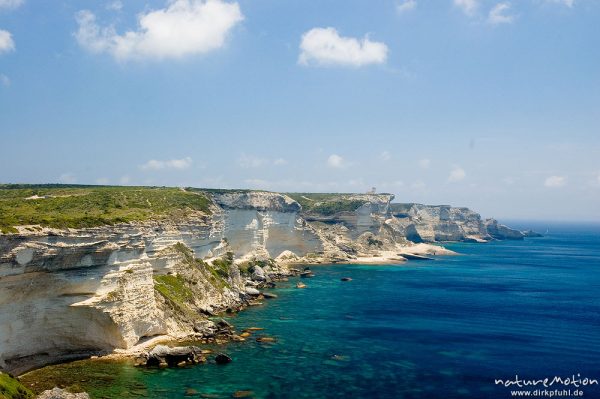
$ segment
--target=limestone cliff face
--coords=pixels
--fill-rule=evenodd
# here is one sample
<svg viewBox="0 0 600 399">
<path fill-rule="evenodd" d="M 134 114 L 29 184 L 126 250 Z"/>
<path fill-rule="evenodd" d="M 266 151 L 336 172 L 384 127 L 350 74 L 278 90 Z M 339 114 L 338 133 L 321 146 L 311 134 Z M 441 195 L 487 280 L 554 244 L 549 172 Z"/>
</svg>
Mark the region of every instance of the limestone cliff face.
<svg viewBox="0 0 600 399">
<path fill-rule="evenodd" d="M 238 266 L 253 260 L 270 261 L 266 273 L 283 273 L 269 259 L 303 262 L 323 262 L 350 261 L 358 256 L 377 254 L 381 251 L 397 251 L 399 247 L 412 241 L 486 240 L 494 238 L 519 238 L 520 233 L 492 221 L 482 221 L 479 215 L 465 208 L 433 207 L 415 204 L 405 205 L 390 204 L 394 195 L 339 195 L 344 207 L 320 207 L 317 203 L 308 211 L 288 195 L 253 191 L 206 191 L 212 202 L 210 215 L 198 213 L 183 220 L 163 220 L 75 230 L 22 229 L 20 234 L 0 234 L 0 367 L 18 373 L 47 363 L 120 348 L 128 348 L 150 337 L 159 335 L 184 336 L 209 332 L 213 326 L 205 315 L 240 306 L 247 298 L 249 275 L 244 275 Z"/>
<path fill-rule="evenodd" d="M 446 205 L 434 206 L 418 204 L 392 204 L 391 209 L 393 220 L 392 224 L 400 231 L 404 231 L 407 238 L 412 241 L 438 242 L 449 241 L 472 241 L 483 242 L 495 239 L 522 239 L 524 234 L 500 224 L 493 219 L 483 220 L 479 214 L 467 208 L 461 207 L 453 207 Z"/>
<path fill-rule="evenodd" d="M 0 359 L 0 366 L 15 371 L 52 361 L 94 351 L 130 347 L 145 337 L 163 334 L 183 334 L 191 329 L 165 316 L 166 307 L 161 306 L 161 298 L 155 295 L 155 276 L 177 273 L 177 268 L 182 266 L 182 256 L 167 250 L 178 242 L 183 243 L 201 255 L 212 255 L 220 251 L 221 241 L 219 235 L 213 235 L 214 225 L 203 217 L 181 224 L 153 223 L 107 227 L 24 236 L 9 235 L 0 237 Z M 224 289 L 222 295 L 206 295 L 198 305 L 206 308 L 227 306 L 237 298 L 233 292 L 240 287 L 233 283 L 231 293 Z"/>
</svg>

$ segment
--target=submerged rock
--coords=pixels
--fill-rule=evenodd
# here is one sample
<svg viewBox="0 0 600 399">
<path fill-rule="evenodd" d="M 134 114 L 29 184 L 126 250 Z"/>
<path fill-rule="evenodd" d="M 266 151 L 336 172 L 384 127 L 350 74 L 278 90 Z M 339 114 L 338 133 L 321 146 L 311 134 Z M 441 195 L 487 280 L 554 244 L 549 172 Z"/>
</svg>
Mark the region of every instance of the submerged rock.
<svg viewBox="0 0 600 399">
<path fill-rule="evenodd" d="M 344 277 L 339 280 L 346 282 L 351 281 L 352 281 L 352 278 L 348 277 Z"/>
<path fill-rule="evenodd" d="M 264 337 L 260 337 L 256 338 L 257 343 L 258 342 L 265 343 L 272 343 L 277 341 L 278 340 L 274 337 L 262 336 Z"/>
<path fill-rule="evenodd" d="M 268 293 L 265 292 L 261 294 L 265 297 L 263 298 L 269 299 L 273 299 L 278 297 L 277 295 L 272 293 Z"/>
<path fill-rule="evenodd" d="M 249 398 L 253 396 L 254 394 L 254 392 L 249 390 L 240 390 L 238 391 L 237 391 L 232 394 L 232 398 Z"/>
<path fill-rule="evenodd" d="M 229 355 L 222 353 L 218 353 L 215 358 L 215 362 L 218 364 L 227 364 L 231 362 L 232 362 L 232 358 L 228 356 Z"/>
</svg>

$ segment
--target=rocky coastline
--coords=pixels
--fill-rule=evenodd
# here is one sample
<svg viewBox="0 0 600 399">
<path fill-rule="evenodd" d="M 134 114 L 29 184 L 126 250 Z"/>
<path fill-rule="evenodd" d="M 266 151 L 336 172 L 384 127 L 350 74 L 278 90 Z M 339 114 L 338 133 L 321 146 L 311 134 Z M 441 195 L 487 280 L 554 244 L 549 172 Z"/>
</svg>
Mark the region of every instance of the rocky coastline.
<svg viewBox="0 0 600 399">
<path fill-rule="evenodd" d="M 264 298 L 262 289 L 299 273 L 300 265 L 348 263 L 375 264 L 397 264 L 433 255 L 454 255 L 438 243 L 449 241 L 484 242 L 496 239 L 521 239 L 534 233 L 512 230 L 492 219 L 484 220 L 476 213 L 465 208 L 391 203 L 395 196 L 388 194 L 333 194 L 329 196 L 304 194 L 284 194 L 244 190 L 213 191 L 203 193 L 210 199 L 210 212 L 194 212 L 181 219 L 161 219 L 77 229 L 59 229 L 40 226 L 15 226 L 17 233 L 0 234 L 0 368 L 17 375 L 48 364 L 95 356 L 149 356 L 153 347 L 166 341 L 194 340 L 216 342 L 244 338 L 210 319 L 221 313 L 238 311 Z M 192 360 L 202 358 L 193 353 Z"/>
</svg>

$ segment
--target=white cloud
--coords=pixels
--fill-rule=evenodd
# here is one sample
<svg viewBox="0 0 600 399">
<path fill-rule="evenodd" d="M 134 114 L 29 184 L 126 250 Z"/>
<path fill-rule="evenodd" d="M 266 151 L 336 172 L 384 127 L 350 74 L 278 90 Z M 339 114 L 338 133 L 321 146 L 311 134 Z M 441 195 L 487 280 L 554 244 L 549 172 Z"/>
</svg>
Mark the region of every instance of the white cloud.
<svg viewBox="0 0 600 399">
<path fill-rule="evenodd" d="M 327 165 L 330 167 L 340 169 L 346 167 L 347 165 L 346 161 L 340 156 L 336 154 L 333 154 L 328 157 L 327 161 Z"/>
<path fill-rule="evenodd" d="M 396 9 L 399 14 L 401 14 L 412 10 L 416 8 L 417 4 L 416 0 L 405 0 L 396 5 Z"/>
<path fill-rule="evenodd" d="M 309 66 L 330 66 L 334 65 L 359 67 L 371 64 L 379 64 L 386 63 L 388 48 L 385 43 L 372 41 L 366 36 L 361 39 L 340 36 L 335 28 L 329 27 L 327 28 L 314 28 L 304 33 L 301 40 L 300 48 L 301 52 L 298 60 L 299 64 Z"/>
<path fill-rule="evenodd" d="M 494 6 L 490 11 L 488 17 L 488 22 L 495 25 L 500 24 L 512 23 L 516 17 L 513 15 L 507 14 L 511 7 L 509 3 L 505 2 L 503 3 L 499 3 Z"/>
<path fill-rule="evenodd" d="M 24 3 L 24 0 L 0 0 L 0 9 L 6 8 L 7 9 L 13 9 L 18 7 Z"/>
<path fill-rule="evenodd" d="M 237 3 L 228 3 L 221 0 L 175 0 L 169 2 L 166 8 L 143 13 L 138 16 L 139 29 L 119 35 L 112 26 L 102 28 L 97 24 L 95 15 L 87 10 L 80 11 L 76 16 L 79 29 L 74 35 L 81 46 L 95 53 L 107 52 L 119 60 L 148 58 L 153 59 L 180 58 L 189 55 L 206 53 L 222 47 L 230 30 L 244 18 Z"/>
<path fill-rule="evenodd" d="M 10 78 L 7 76 L 3 74 L 0 74 L 0 85 L 6 87 L 10 86 L 11 82 Z"/>
<path fill-rule="evenodd" d="M 466 174 L 465 170 L 458 166 L 454 166 L 452 170 L 451 170 L 447 180 L 449 182 L 458 182 L 464 180 L 466 176 Z"/>
<path fill-rule="evenodd" d="M 391 159 L 391 155 L 389 151 L 383 151 L 380 155 L 380 159 L 383 161 L 389 161 Z"/>
<path fill-rule="evenodd" d="M 562 176 L 558 176 L 554 175 L 556 176 L 550 176 L 545 179 L 544 184 L 545 187 L 554 188 L 563 187 L 566 183 L 566 178 Z"/>
<path fill-rule="evenodd" d="M 453 0 L 454 5 L 462 10 L 466 15 L 470 16 L 474 16 L 477 10 L 479 5 L 478 0 Z"/>
<path fill-rule="evenodd" d="M 254 156 L 243 153 L 238 159 L 238 162 L 237 160 L 239 166 L 245 169 L 253 168 L 257 168 L 265 165 L 270 162 L 267 159 Z"/>
<path fill-rule="evenodd" d="M 130 177 L 126 175 L 123 175 L 119 180 L 119 184 L 124 185 L 128 184 L 130 181 Z"/>
<path fill-rule="evenodd" d="M 123 6 L 123 3 L 120 1 L 118 0 L 108 3 L 106 6 L 107 9 L 113 11 L 118 11 L 122 10 Z"/>
<path fill-rule="evenodd" d="M 431 164 L 431 160 L 426 158 L 419 160 L 418 163 L 419 167 L 423 169 L 427 169 L 429 168 Z"/>
<path fill-rule="evenodd" d="M 12 38 L 12 34 L 9 32 L 5 30 L 0 29 L 0 54 L 12 51 L 16 50 L 15 49 L 15 44 Z"/>
<path fill-rule="evenodd" d="M 575 0 L 547 0 L 554 3 L 564 4 L 562 5 L 564 5 L 570 8 L 574 6 Z"/>
<path fill-rule="evenodd" d="M 77 180 L 75 175 L 72 173 L 64 173 L 59 176 L 59 182 L 65 184 L 72 184 L 76 183 Z"/>
<path fill-rule="evenodd" d="M 109 180 L 108 178 L 103 178 L 105 177 L 96 179 L 96 184 L 101 185 L 108 185 L 110 181 Z"/>
<path fill-rule="evenodd" d="M 280 166 L 288 164 L 288 161 L 283 158 L 278 158 L 273 161 L 273 164 L 277 166 Z"/>
<path fill-rule="evenodd" d="M 139 167 L 143 170 L 157 170 L 174 169 L 181 170 L 188 169 L 192 165 L 193 161 L 190 157 L 186 157 L 181 159 L 163 160 L 156 160 L 152 159 Z"/>
</svg>

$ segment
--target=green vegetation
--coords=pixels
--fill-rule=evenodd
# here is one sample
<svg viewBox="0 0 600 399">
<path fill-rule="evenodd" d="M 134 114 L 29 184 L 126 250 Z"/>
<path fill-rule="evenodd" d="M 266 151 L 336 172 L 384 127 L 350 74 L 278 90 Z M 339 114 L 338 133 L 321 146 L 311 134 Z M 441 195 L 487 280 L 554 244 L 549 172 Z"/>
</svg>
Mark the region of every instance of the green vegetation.
<svg viewBox="0 0 600 399">
<path fill-rule="evenodd" d="M 82 228 L 136 221 L 142 221 L 157 218 L 182 218 L 194 211 L 209 213 L 210 200 L 201 193 L 185 191 L 177 188 L 153 187 L 72 186 L 62 185 L 0 185 L 0 230 L 4 233 L 16 232 L 13 226 L 26 225 L 38 225 L 57 228 Z"/>
<path fill-rule="evenodd" d="M 300 203 L 304 212 L 310 212 L 327 216 L 330 216 L 340 212 L 353 212 L 368 201 L 365 199 L 348 199 L 346 198 L 352 194 L 300 193 L 287 193 L 288 196 Z"/>
<path fill-rule="evenodd" d="M 157 276 L 154 276 L 155 285 L 154 286 L 156 290 L 166 299 L 179 307 L 186 306 L 185 304 L 193 300 L 193 294 L 190 288 L 186 284 L 185 280 L 181 276 L 167 275 L 161 275 Z"/>
<path fill-rule="evenodd" d="M 383 244 L 384 243 L 380 240 L 374 238 L 370 236 L 367 238 L 367 242 L 369 246 L 374 246 L 381 247 Z"/>
<path fill-rule="evenodd" d="M 87 392 L 92 399 L 124 398 L 137 398 L 149 396 L 147 388 L 139 379 L 136 373 L 132 373 L 132 367 L 133 363 L 131 359 L 89 359 L 84 360 L 48 366 L 30 372 L 20 377 L 22 383 L 37 394 L 58 386 L 70 392 Z"/>
<path fill-rule="evenodd" d="M 26 399 L 33 398 L 34 394 L 28 389 L 24 386 L 16 379 L 4 373 L 0 373 L 0 399 Z"/>
<path fill-rule="evenodd" d="M 227 279 L 229 276 L 229 267 L 233 264 L 234 254 L 231 252 L 227 252 L 225 256 L 214 260 L 212 263 L 212 267 L 213 269 L 219 277 Z"/>
</svg>

